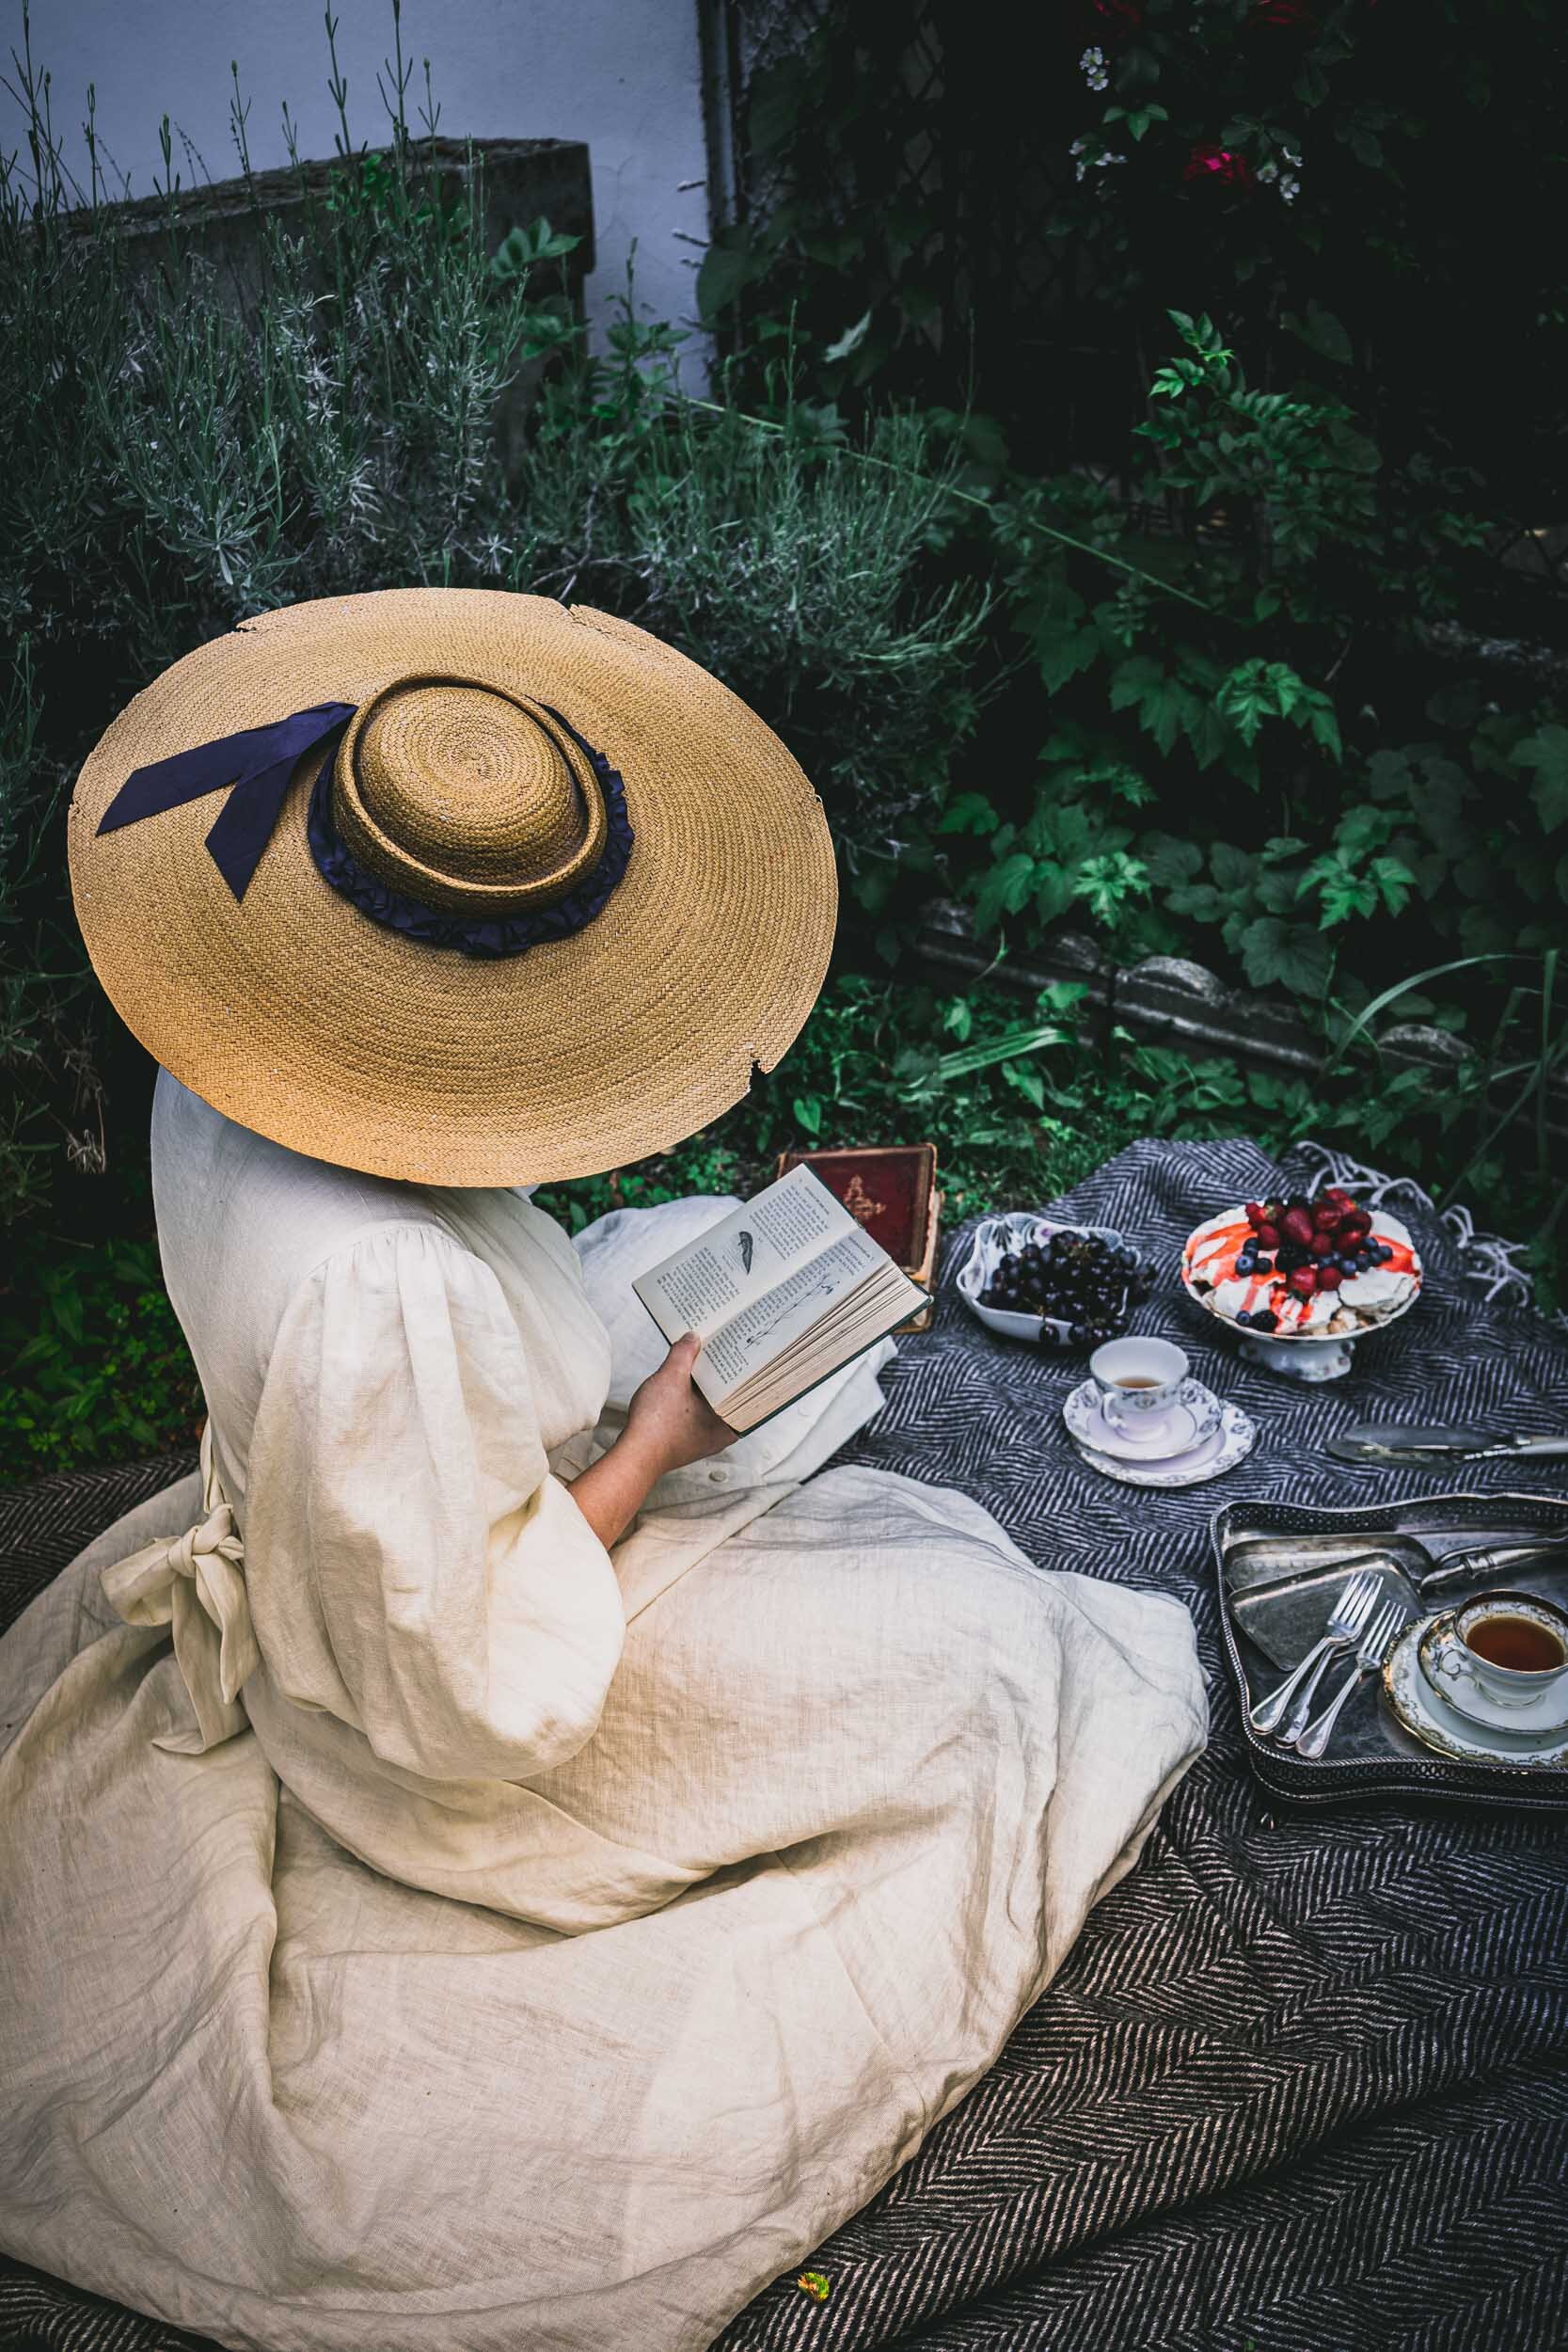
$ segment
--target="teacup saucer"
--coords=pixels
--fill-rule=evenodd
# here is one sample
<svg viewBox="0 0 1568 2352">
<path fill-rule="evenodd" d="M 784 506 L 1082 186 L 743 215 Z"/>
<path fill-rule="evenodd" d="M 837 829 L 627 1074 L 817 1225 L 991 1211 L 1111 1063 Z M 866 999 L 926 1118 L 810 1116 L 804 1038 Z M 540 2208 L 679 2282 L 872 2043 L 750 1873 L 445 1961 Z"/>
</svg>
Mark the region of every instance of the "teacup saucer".
<svg viewBox="0 0 1568 2352">
<path fill-rule="evenodd" d="M 1240 1407 L 1228 1403 L 1220 1407 L 1219 1422 L 1207 1436 L 1180 1456 L 1161 1461 L 1135 1461 L 1114 1456 L 1079 1442 L 1077 1448 L 1083 1461 L 1101 1474 L 1123 1484 L 1151 1488 L 1175 1489 L 1205 1482 L 1228 1470 L 1248 1455 L 1257 1438 L 1257 1427 Z"/>
<path fill-rule="evenodd" d="M 1509 1705 L 1494 1697 L 1472 1673 L 1456 1677 L 1441 1670 L 1439 1653 L 1462 1649 L 1453 1629 L 1455 1611 L 1439 1613 L 1427 1624 L 1418 1645 L 1418 1663 L 1427 1685 L 1442 1704 L 1474 1726 L 1513 1737 L 1535 1739 L 1568 1733 L 1568 1674 L 1524 1704 Z"/>
<path fill-rule="evenodd" d="M 1221 1402 L 1200 1382 L 1190 1376 L 1182 1381 L 1174 1401 L 1162 1412 L 1138 1417 L 1148 1428 L 1114 1421 L 1106 1411 L 1103 1396 L 1093 1378 L 1084 1381 L 1065 1401 L 1062 1411 L 1069 1432 L 1079 1444 L 1121 1461 L 1154 1465 L 1187 1456 L 1219 1429 L 1222 1413 Z"/>
<path fill-rule="evenodd" d="M 1455 1761 L 1507 1767 L 1530 1772 L 1560 1769 L 1568 1765 L 1568 1725 L 1553 1732 L 1518 1735 L 1505 1734 L 1459 1713 L 1432 1689 L 1418 1662 L 1419 1646 L 1431 1621 L 1416 1621 L 1397 1642 L 1383 1669 L 1384 1688 L 1391 1708 L 1402 1726 L 1428 1748 Z"/>
</svg>

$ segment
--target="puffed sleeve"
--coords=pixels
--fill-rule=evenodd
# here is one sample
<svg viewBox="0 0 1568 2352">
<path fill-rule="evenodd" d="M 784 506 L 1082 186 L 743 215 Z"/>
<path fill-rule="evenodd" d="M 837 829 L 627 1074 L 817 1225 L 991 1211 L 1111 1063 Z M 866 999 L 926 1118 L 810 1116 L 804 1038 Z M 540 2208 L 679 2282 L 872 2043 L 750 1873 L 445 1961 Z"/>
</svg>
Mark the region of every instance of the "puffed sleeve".
<svg viewBox="0 0 1568 2352">
<path fill-rule="evenodd" d="M 245 1502 L 246 1581 L 261 1656 L 284 1696 L 351 1723 L 382 1760 L 435 1779 L 526 1779 L 569 1759 L 593 1733 L 622 1649 L 626 1618 L 609 1553 L 546 1462 L 527 1353 L 493 1271 L 443 1230 L 411 1221 L 370 1229 L 317 1266 L 292 1296 L 276 1337 L 253 1430 Z"/>
</svg>

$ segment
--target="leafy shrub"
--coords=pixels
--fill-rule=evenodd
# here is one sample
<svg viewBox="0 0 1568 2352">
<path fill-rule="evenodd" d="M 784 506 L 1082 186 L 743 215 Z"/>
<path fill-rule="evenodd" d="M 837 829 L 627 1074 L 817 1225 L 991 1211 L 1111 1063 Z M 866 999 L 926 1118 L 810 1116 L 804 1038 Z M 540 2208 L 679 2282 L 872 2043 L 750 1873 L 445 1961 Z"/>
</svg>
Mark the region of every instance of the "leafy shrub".
<svg viewBox="0 0 1568 2352">
<path fill-rule="evenodd" d="M 122 1242 L 71 1249 L 22 1263 L 9 1294 L 0 1293 L 0 1358 L 8 1367 L 0 1390 L 0 1483 L 190 1446 L 197 1442 L 203 1412 L 198 1381 L 159 1274 L 156 1248 L 149 1243 Z"/>
</svg>

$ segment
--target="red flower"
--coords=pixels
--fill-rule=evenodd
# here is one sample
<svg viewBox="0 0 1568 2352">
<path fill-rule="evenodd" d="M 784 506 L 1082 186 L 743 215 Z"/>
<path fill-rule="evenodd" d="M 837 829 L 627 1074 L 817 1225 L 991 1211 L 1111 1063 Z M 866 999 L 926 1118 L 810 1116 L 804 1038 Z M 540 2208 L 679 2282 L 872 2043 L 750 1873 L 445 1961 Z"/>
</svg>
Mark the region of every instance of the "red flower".
<svg viewBox="0 0 1568 2352">
<path fill-rule="evenodd" d="M 1115 45 L 1127 40 L 1141 30 L 1144 15 L 1141 0 L 1088 0 L 1086 38 Z"/>
<path fill-rule="evenodd" d="M 1251 187 L 1255 174 L 1244 157 L 1212 141 L 1201 141 L 1193 147 L 1182 173 L 1185 181 L 1212 181 L 1242 188 Z"/>
<path fill-rule="evenodd" d="M 1304 34 L 1316 30 L 1317 20 L 1313 10 L 1306 5 L 1306 0 L 1258 0 L 1247 19 L 1248 29 L 1289 30 Z"/>
</svg>

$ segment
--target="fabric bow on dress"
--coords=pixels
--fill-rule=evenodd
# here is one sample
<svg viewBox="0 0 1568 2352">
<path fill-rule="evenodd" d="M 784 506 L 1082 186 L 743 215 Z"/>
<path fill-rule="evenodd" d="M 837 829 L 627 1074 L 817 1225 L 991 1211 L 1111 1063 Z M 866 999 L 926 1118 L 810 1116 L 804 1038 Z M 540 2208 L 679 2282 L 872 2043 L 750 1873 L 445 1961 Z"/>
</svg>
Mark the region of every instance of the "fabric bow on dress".
<svg viewBox="0 0 1568 2352">
<path fill-rule="evenodd" d="M 172 1540 L 154 1542 L 103 1571 L 102 1584 L 108 1602 L 127 1624 L 138 1627 L 171 1625 L 175 1656 L 195 1712 L 193 1728 L 156 1736 L 154 1745 L 172 1753 L 199 1755 L 249 1727 L 237 1694 L 261 1661 L 243 1574 L 244 1541 L 215 1469 L 210 1419 L 204 1425 L 199 1448 L 203 1492 L 201 1521 Z"/>
</svg>

